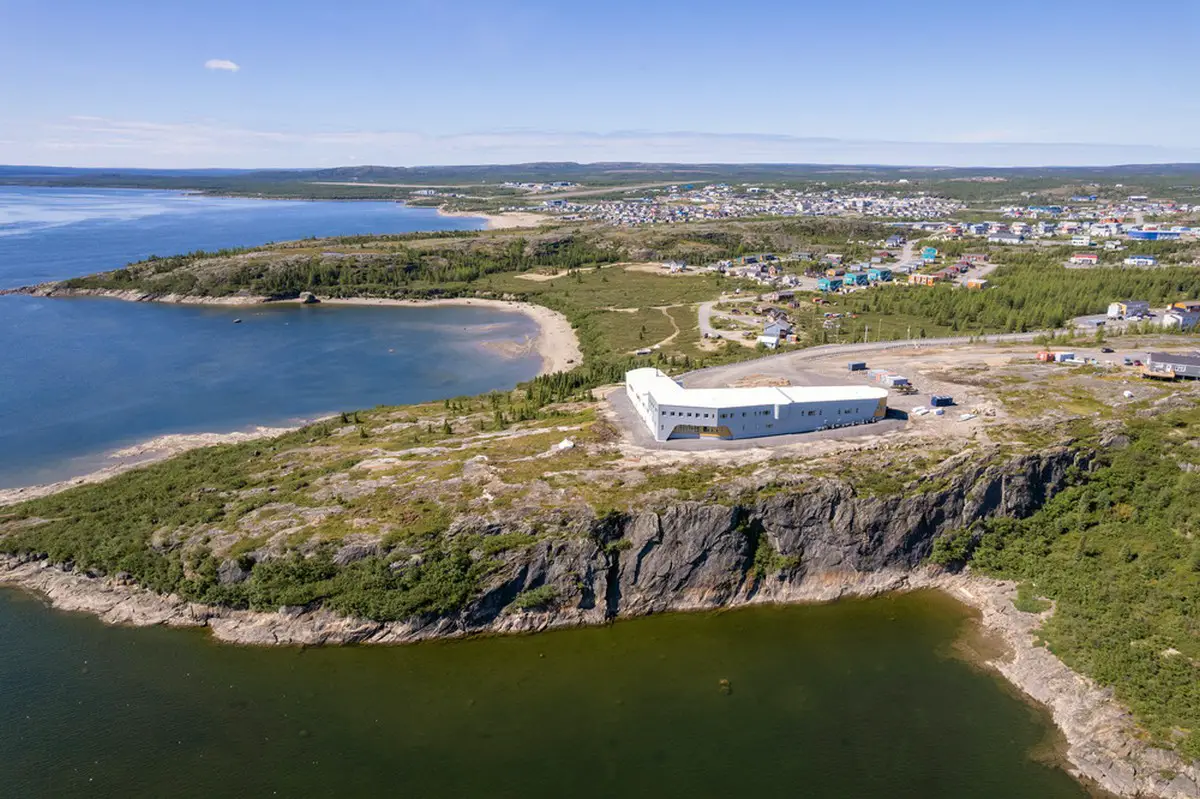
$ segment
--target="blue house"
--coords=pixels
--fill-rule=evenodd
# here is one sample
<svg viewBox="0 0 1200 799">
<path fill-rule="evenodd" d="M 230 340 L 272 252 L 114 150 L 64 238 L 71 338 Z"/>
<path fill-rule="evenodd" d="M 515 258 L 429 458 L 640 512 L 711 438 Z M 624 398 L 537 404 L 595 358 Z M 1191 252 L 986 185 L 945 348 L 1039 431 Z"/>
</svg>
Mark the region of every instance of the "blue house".
<svg viewBox="0 0 1200 799">
<path fill-rule="evenodd" d="M 821 291 L 836 291 L 842 288 L 843 280 L 839 278 L 823 277 L 818 280 L 818 289 Z"/>
<path fill-rule="evenodd" d="M 847 274 L 845 280 L 846 284 L 851 285 L 866 286 L 870 284 L 869 272 L 859 272 L 855 273 Z"/>
<path fill-rule="evenodd" d="M 868 279 L 873 282 L 890 282 L 892 279 L 892 270 L 885 268 L 873 268 L 867 271 Z"/>
</svg>

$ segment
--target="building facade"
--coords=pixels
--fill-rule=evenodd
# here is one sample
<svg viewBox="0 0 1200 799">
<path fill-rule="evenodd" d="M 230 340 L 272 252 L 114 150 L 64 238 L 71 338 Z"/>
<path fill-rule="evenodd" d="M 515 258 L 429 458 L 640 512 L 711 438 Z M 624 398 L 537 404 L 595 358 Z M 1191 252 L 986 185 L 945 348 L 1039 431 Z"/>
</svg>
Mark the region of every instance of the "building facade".
<svg viewBox="0 0 1200 799">
<path fill-rule="evenodd" d="M 656 441 L 687 438 L 739 439 L 806 432 L 875 422 L 886 416 L 888 391 L 870 386 L 775 387 L 688 389 L 655 368 L 640 368 L 625 373 L 626 394 L 644 424 Z"/>
<path fill-rule="evenodd" d="M 1115 302 L 1110 304 L 1107 310 L 1107 316 L 1111 319 L 1124 319 L 1137 316 L 1143 316 L 1149 314 L 1150 310 L 1149 302 L 1137 300 L 1127 300 L 1125 301 Z"/>
<path fill-rule="evenodd" d="M 1161 352 L 1152 352 L 1148 354 L 1147 366 L 1150 371 L 1160 373 L 1170 373 L 1177 377 L 1196 379 L 1200 379 L 1200 353 L 1188 355 L 1184 354 Z"/>
</svg>

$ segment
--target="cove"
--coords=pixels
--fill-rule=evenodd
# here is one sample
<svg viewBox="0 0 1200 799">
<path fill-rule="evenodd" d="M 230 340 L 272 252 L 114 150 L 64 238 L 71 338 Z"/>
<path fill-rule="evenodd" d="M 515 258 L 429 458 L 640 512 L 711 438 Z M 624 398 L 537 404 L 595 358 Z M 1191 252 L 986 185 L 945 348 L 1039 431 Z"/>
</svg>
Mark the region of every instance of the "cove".
<svg viewBox="0 0 1200 799">
<path fill-rule="evenodd" d="M 537 335 L 537 323 L 523 314 L 476 307 L 260 307 L 177 306 L 93 298 L 57 299 L 11 296 L 0 298 L 0 342 L 4 347 L 5 390 L 0 391 L 0 488 L 54 482 L 105 467 L 108 451 L 166 433 L 223 432 L 261 426 L 287 425 L 326 414 L 376 405 L 417 403 L 512 386 L 537 374 L 542 363 L 536 353 L 500 358 L 487 343 L 524 341 Z"/>
<path fill-rule="evenodd" d="M 414 796 L 609 797 L 613 796 L 1014 797 L 1083 797 L 1088 794 L 1060 768 L 1030 756 L 1045 745 L 1050 729 L 1046 716 L 1013 696 L 995 677 L 952 656 L 953 643 L 971 623 L 967 609 L 939 593 L 921 592 L 816 606 L 762 606 L 715 613 L 672 614 L 619 622 L 607 627 L 392 647 L 261 650 L 217 644 L 199 630 L 108 628 L 91 617 L 50 611 L 32 595 L 5 589 L 0 594 L 0 785 L 12 796 Z"/>
<path fill-rule="evenodd" d="M 49 300 L 25 295 L 0 298 L 0 490 L 73 478 L 111 464 L 107 452 L 166 433 L 229 432 L 258 426 L 289 425 L 324 414 L 381 404 L 407 404 L 510 387 L 537 374 L 541 364 L 536 354 L 499 358 L 486 342 L 522 342 L 537 334 L 535 322 L 519 314 L 480 308 L 242 308 L 161 306 L 94 299 Z M 439 216 L 433 208 L 411 208 L 392 202 L 307 202 L 218 198 L 164 191 L 4 187 L 0 187 L 0 289 L 116 268 L 149 255 L 252 245 L 311 236 L 480 228 L 481 220 Z"/>
</svg>

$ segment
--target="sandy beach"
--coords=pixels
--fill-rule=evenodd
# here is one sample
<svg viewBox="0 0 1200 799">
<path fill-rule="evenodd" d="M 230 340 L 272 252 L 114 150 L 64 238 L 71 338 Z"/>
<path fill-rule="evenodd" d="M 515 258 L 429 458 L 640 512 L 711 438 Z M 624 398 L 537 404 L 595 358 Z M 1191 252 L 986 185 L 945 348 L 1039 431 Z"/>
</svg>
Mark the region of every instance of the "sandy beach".
<svg viewBox="0 0 1200 799">
<path fill-rule="evenodd" d="M 581 363 L 582 357 L 577 338 L 566 317 L 555 311 L 534 304 L 510 301 L 474 298 L 460 298 L 425 300 L 404 300 L 380 298 L 320 298 L 320 304 L 419 307 L 445 305 L 488 307 L 522 313 L 530 317 L 538 324 L 539 332 L 530 344 L 542 359 L 542 374 L 569 370 Z"/>
<path fill-rule="evenodd" d="M 443 207 L 438 207 L 438 215 L 450 217 L 481 218 L 485 220 L 487 229 L 491 230 L 530 227 L 536 227 L 551 221 L 552 218 L 540 213 L 530 212 L 506 212 L 495 214 L 476 212 L 447 210 Z"/>
<path fill-rule="evenodd" d="M 582 362 L 582 355 L 577 337 L 565 316 L 548 308 L 530 303 L 480 298 L 454 298 L 423 300 L 376 298 L 334 298 L 318 297 L 318 305 L 360 305 L 410 307 L 445 305 L 461 305 L 494 308 L 522 313 L 530 317 L 538 324 L 539 333 L 530 343 L 531 349 L 538 352 L 542 360 L 541 374 L 570 370 Z M 36 296 L 84 296 L 105 297 L 134 302 L 158 302 L 172 304 L 236 306 L 251 306 L 265 304 L 299 304 L 300 299 L 274 300 L 262 296 L 240 295 L 225 297 L 205 297 L 177 294 L 150 294 L 145 292 L 96 289 L 61 289 L 55 284 L 45 284 L 29 289 L 9 290 L 13 293 L 26 293 Z"/>
</svg>

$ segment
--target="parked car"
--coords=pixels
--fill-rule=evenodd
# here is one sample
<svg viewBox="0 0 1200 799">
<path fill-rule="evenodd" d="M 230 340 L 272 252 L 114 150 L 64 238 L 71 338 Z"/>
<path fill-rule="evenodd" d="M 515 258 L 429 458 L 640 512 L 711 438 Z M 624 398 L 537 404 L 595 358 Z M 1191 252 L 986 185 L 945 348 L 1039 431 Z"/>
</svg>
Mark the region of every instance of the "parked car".
<svg viewBox="0 0 1200 799">
<path fill-rule="evenodd" d="M 1126 366 L 1132 366 L 1133 364 L 1133 360 L 1129 357 L 1125 357 L 1123 360 L 1123 364 Z"/>
<path fill-rule="evenodd" d="M 1138 359 L 1134 359 L 1133 364 L 1133 366 L 1138 367 L 1140 367 L 1144 364 Z"/>
<path fill-rule="evenodd" d="M 1102 347 L 1100 350 L 1101 353 L 1112 353 L 1115 351 L 1111 348 L 1107 347 Z"/>
</svg>

